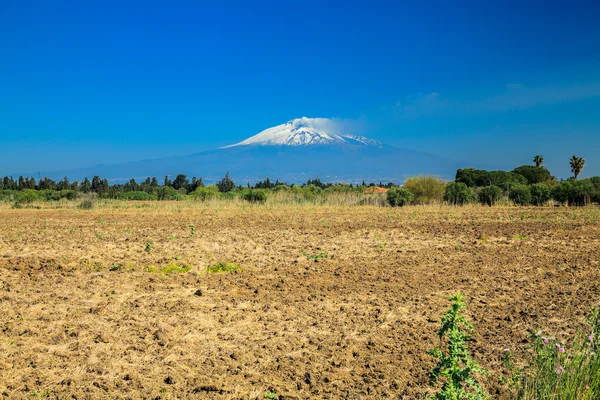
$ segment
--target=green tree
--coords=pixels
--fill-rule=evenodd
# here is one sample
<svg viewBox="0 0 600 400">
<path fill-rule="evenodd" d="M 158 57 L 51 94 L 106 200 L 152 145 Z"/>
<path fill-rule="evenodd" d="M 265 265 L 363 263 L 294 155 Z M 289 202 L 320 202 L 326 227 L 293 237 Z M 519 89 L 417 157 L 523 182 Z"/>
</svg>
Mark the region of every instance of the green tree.
<svg viewBox="0 0 600 400">
<path fill-rule="evenodd" d="M 490 185 L 483 188 L 479 194 L 480 200 L 483 204 L 490 206 L 494 205 L 500 199 L 502 195 L 502 189 L 494 185 Z"/>
<path fill-rule="evenodd" d="M 392 207 L 397 207 L 395 206 L 401 207 L 413 201 L 414 199 L 414 194 L 407 189 L 403 188 L 390 188 L 387 193 L 387 199 L 389 203 Z"/>
<path fill-rule="evenodd" d="M 532 198 L 530 187 L 526 185 L 521 184 L 517 184 L 512 187 L 509 194 L 509 198 L 517 205 L 527 205 L 531 204 Z"/>
<path fill-rule="evenodd" d="M 91 192 L 96 193 L 98 193 L 101 189 L 101 180 L 99 176 L 94 176 L 91 183 Z"/>
<path fill-rule="evenodd" d="M 532 203 L 537 206 L 543 205 L 550 199 L 551 193 L 551 189 L 547 184 L 543 183 L 538 183 L 531 185 L 530 190 L 531 191 Z"/>
<path fill-rule="evenodd" d="M 64 180 L 59 181 L 57 185 L 57 190 L 69 190 L 71 187 L 71 185 L 69 181 L 67 176 L 66 176 L 62 179 Z"/>
<path fill-rule="evenodd" d="M 539 155 L 536 155 L 533 160 L 533 163 L 534 161 L 536 167 L 541 167 L 544 161 L 544 160 L 543 156 Z"/>
<path fill-rule="evenodd" d="M 217 183 L 218 191 L 224 193 L 229 192 L 235 188 L 235 184 L 234 183 L 230 178 L 228 171 L 225 176 L 221 181 Z"/>
<path fill-rule="evenodd" d="M 444 200 L 453 205 L 461 205 L 477 201 L 477 196 L 473 189 L 469 188 L 465 183 L 461 182 L 451 182 L 446 185 Z"/>
<path fill-rule="evenodd" d="M 182 174 L 178 174 L 173 182 L 172 186 L 175 190 L 184 189 L 185 189 L 187 193 L 189 186 L 189 182 L 186 175 Z"/>
<path fill-rule="evenodd" d="M 474 329 L 461 311 L 466 308 L 462 294 L 458 293 L 451 297 L 452 303 L 451 307 L 442 317 L 441 321 L 442 327 L 437 333 L 441 341 L 447 335 L 447 344 L 445 352 L 438 348 L 432 350 L 428 353 L 438 359 L 437 365 L 430 374 L 430 383 L 433 388 L 439 380 L 443 380 L 442 386 L 434 396 L 429 397 L 430 399 L 445 400 L 483 400 L 487 398 L 483 389 L 473 374 L 487 375 L 487 371 L 482 368 L 471 356 L 467 344 L 470 339 L 469 332 Z"/>
<path fill-rule="evenodd" d="M 164 186 L 167 187 L 172 187 L 173 185 L 172 181 L 170 180 L 168 176 L 165 176 L 164 181 Z"/>
<path fill-rule="evenodd" d="M 532 184 L 550 181 L 554 179 L 549 171 L 545 167 L 528 165 L 524 165 L 514 169 L 511 173 L 522 175 L 527 181 L 522 183 Z"/>
<path fill-rule="evenodd" d="M 437 177 L 429 176 L 416 176 L 418 177 L 409 178 L 404 182 L 403 187 L 411 192 L 414 196 L 414 202 L 422 204 L 437 203 L 441 203 L 444 198 L 446 183 Z"/>
<path fill-rule="evenodd" d="M 574 175 L 574 178 L 577 179 L 577 178 L 585 167 L 585 159 L 581 157 L 577 157 L 573 155 L 570 160 L 571 171 Z"/>
<path fill-rule="evenodd" d="M 86 177 L 85 177 L 80 186 L 80 191 L 83 193 L 89 193 L 91 190 L 91 184 L 90 180 Z"/>
</svg>

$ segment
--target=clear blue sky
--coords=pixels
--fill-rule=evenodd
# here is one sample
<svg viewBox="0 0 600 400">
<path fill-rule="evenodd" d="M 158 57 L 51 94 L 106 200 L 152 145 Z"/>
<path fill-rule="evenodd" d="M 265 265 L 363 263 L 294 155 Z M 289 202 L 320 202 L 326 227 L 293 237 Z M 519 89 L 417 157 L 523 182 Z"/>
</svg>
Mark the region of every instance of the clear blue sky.
<svg viewBox="0 0 600 400">
<path fill-rule="evenodd" d="M 0 175 L 21 172 L 45 171 L 198 152 L 237 142 L 264 129 L 300 116 L 335 118 L 351 131 L 400 147 L 422 150 L 468 161 L 509 167 L 531 162 L 534 154 L 542 154 L 554 175 L 569 176 L 568 159 L 573 153 L 588 160 L 583 176 L 600 173 L 600 2 L 505 1 L 439 2 L 363 1 L 324 2 L 200 1 L 49 1 L 1 0 L 0 13 Z"/>
</svg>

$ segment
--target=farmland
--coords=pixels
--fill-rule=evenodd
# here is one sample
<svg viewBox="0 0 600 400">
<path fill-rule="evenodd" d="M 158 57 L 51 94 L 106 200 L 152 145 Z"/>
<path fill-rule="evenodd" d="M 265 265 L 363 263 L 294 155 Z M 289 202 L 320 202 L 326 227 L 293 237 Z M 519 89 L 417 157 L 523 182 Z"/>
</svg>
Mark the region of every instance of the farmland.
<svg viewBox="0 0 600 400">
<path fill-rule="evenodd" d="M 509 396 L 497 378 L 505 372 L 501 361 L 506 348 L 515 354 L 516 362 L 525 358 L 529 330 L 543 329 L 548 335 L 567 339 L 583 326 L 585 316 L 600 300 L 600 209 L 596 206 L 581 207 L 447 206 L 380 207 L 374 206 L 255 205 L 238 202 L 101 202 L 90 210 L 78 209 L 75 202 L 64 201 L 58 206 L 45 203 L 36 208 L 12 209 L 8 202 L 0 205 L 0 394 L 7 398 L 265 398 L 268 394 L 285 398 L 418 398 L 428 389 L 428 373 L 436 363 L 426 352 L 440 343 L 436 334 L 450 295 L 460 291 L 468 303 L 467 316 L 476 328 L 470 346 L 474 357 L 492 373 L 482 381 L 493 398 Z"/>
</svg>

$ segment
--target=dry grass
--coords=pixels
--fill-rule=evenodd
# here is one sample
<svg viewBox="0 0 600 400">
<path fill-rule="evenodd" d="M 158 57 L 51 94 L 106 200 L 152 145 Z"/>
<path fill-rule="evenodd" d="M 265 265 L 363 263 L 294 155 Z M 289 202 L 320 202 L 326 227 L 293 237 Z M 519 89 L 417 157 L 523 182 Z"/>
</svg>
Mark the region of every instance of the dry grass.
<svg viewBox="0 0 600 400">
<path fill-rule="evenodd" d="M 392 208 L 300 205 L 250 205 L 239 202 L 103 202 L 91 210 L 78 210 L 75 203 L 55 203 L 52 208 L 12 210 L 8 204 L 0 206 L 0 393 L 7 398 L 225 398 L 261 398 L 270 388 L 286 398 L 416 398 L 426 389 L 426 373 L 434 363 L 425 352 L 435 346 L 440 313 L 447 307 L 447 296 L 459 290 L 466 295 L 470 316 L 477 330 L 473 351 L 484 367 L 498 373 L 504 347 L 521 353 L 528 329 L 546 328 L 557 337 L 573 333 L 587 311 L 600 302 L 600 232 L 598 208 L 445 207 L 441 206 Z M 208 274 L 208 266 L 233 262 L 241 270 Z M 486 386 L 494 393 L 498 380 L 491 377 Z M 327 254 L 316 260 L 302 254 Z"/>
</svg>

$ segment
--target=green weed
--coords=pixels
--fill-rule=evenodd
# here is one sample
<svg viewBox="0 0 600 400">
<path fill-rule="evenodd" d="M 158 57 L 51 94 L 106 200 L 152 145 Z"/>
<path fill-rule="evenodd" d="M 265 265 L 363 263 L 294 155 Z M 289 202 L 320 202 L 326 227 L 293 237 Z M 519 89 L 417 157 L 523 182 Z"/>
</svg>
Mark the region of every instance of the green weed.
<svg viewBox="0 0 600 400">
<path fill-rule="evenodd" d="M 216 273 L 233 272 L 237 272 L 241 271 L 241 268 L 235 264 L 231 263 L 221 262 L 222 263 L 215 264 L 211 266 L 207 267 L 206 272 L 209 274 Z"/>
<path fill-rule="evenodd" d="M 462 294 L 458 293 L 451 297 L 452 303 L 451 307 L 441 318 L 442 328 L 437 332 L 441 341 L 447 336 L 447 346 L 446 351 L 436 348 L 428 353 L 438 359 L 438 363 L 430 374 L 430 383 L 433 388 L 439 380 L 443 381 L 442 385 L 434 396 L 427 397 L 430 399 L 443 400 L 457 400 L 461 399 L 478 400 L 487 399 L 483 389 L 473 375 L 478 374 L 487 375 L 487 371 L 482 368 L 476 361 L 471 358 L 467 344 L 470 339 L 468 332 L 473 330 L 472 325 L 467 321 L 465 316 L 461 311 L 466 308 Z"/>
</svg>

